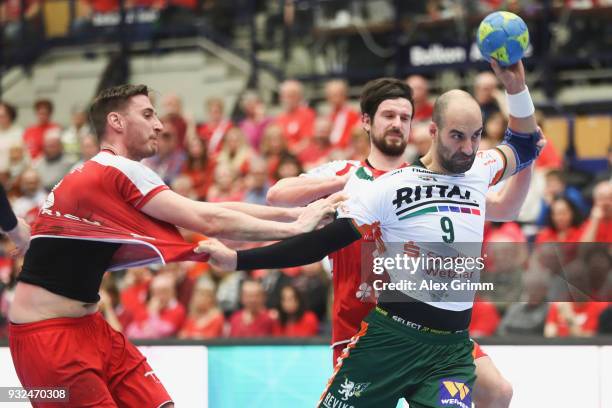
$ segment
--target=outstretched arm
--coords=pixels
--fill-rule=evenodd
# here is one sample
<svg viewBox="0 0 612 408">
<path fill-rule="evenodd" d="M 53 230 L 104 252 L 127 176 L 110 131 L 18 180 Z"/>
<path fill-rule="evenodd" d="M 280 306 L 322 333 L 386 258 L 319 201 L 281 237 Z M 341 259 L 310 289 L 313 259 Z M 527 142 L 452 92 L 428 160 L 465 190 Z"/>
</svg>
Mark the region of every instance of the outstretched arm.
<svg viewBox="0 0 612 408">
<path fill-rule="evenodd" d="M 215 237 L 239 240 L 249 240 L 253 241 L 282 239 L 313 230 L 323 218 L 334 213 L 335 208 L 328 200 L 321 200 L 307 207 L 296 221 L 290 223 L 262 220 L 240 212 L 228 209 L 213 203 L 200 202 L 188 199 L 170 190 L 165 190 L 158 193 L 142 207 L 142 211 L 151 217 L 191 230 Z"/>
<path fill-rule="evenodd" d="M 320 260 L 325 256 L 361 238 L 361 234 L 354 225 L 352 220 L 347 218 L 341 218 L 321 229 L 297 236 L 268 246 L 240 251 L 231 250 L 216 240 L 202 240 L 194 251 L 198 253 L 207 253 L 211 256 L 208 262 L 224 270 L 247 270 L 267 268 L 282 268 L 310 264 Z"/>
<path fill-rule="evenodd" d="M 534 115 L 535 111 L 526 83 L 524 67 L 521 61 L 511 66 L 503 68 L 493 59 L 491 65 L 495 74 L 505 87 L 507 95 L 509 111 L 509 122 L 503 142 L 498 148 L 506 158 L 507 162 L 503 178 L 506 178 L 531 165 L 538 155 L 538 141 L 540 137 L 537 127 L 537 123 Z"/>
<path fill-rule="evenodd" d="M 285 178 L 280 180 L 268 190 L 267 199 L 271 205 L 286 206 L 302 206 L 318 199 L 335 193 L 343 189 L 348 179 L 348 175 L 343 176 L 323 177 L 306 177 L 302 176 Z"/>
<path fill-rule="evenodd" d="M 298 207 L 296 208 L 285 208 L 259 205 L 242 202 L 220 202 L 215 205 L 231 210 L 236 211 L 264 220 L 288 222 L 295 221 L 303 211 L 303 208 Z"/>
</svg>

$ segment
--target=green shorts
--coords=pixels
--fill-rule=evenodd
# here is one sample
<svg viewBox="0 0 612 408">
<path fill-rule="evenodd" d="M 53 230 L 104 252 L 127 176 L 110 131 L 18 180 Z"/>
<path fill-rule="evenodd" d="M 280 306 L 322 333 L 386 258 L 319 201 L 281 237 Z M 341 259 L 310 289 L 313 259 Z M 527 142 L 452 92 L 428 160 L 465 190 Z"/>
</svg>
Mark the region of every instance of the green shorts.
<svg viewBox="0 0 612 408">
<path fill-rule="evenodd" d="M 318 408 L 395 408 L 399 399 L 403 397 L 409 402 L 411 408 L 471 408 L 473 385 L 476 379 L 474 360 L 472 354 L 473 346 L 467 331 L 459 334 L 437 334 L 416 330 L 393 320 L 383 310 L 375 308 L 365 319 L 358 334 L 354 336 L 345 350 L 318 404 Z"/>
</svg>

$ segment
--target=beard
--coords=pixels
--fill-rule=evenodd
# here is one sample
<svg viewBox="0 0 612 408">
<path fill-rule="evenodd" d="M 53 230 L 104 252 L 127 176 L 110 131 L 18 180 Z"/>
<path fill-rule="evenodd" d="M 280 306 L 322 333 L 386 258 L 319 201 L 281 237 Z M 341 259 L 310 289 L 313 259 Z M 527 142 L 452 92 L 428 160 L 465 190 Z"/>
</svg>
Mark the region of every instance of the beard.
<svg viewBox="0 0 612 408">
<path fill-rule="evenodd" d="M 444 169 L 453 174 L 458 174 L 467 172 L 472 166 L 475 159 L 476 153 L 470 155 L 466 155 L 460 152 L 453 153 L 441 142 L 439 142 L 436 151 L 440 164 Z"/>
<path fill-rule="evenodd" d="M 385 132 L 381 137 L 377 137 L 372 133 L 372 142 L 376 148 L 384 154 L 388 156 L 397 157 L 403 155 L 405 151 L 407 145 L 407 141 L 403 134 L 398 129 L 392 129 Z M 394 141 L 389 140 L 386 136 L 388 135 L 392 135 L 395 134 L 401 138 L 401 142 L 397 143 Z"/>
</svg>

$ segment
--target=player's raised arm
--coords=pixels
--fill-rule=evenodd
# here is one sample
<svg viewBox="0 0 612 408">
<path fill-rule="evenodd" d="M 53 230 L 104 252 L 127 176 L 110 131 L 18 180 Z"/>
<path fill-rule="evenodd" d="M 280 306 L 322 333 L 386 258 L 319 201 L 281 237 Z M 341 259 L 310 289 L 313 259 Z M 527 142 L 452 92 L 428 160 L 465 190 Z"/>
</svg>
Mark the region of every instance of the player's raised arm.
<svg viewBox="0 0 612 408">
<path fill-rule="evenodd" d="M 534 161 L 538 154 L 538 141 L 540 136 L 537 130 L 537 123 L 534 115 L 535 109 L 526 84 L 524 67 L 521 61 L 503 69 L 496 61 L 492 60 L 491 65 L 496 75 L 503 84 L 506 90 L 509 110 L 509 124 L 503 142 L 498 148 L 507 159 L 506 168 L 503 177 L 508 177 L 527 167 Z"/>
<path fill-rule="evenodd" d="M 210 254 L 209 263 L 224 270 L 244 270 L 278 268 L 284 268 L 310 264 L 319 261 L 328 254 L 346 246 L 361 238 L 361 233 L 355 226 L 352 219 L 347 218 L 341 218 L 321 229 L 316 230 L 287 239 L 271 245 L 247 250 L 235 251 L 228 248 L 215 239 L 209 239 L 200 242 L 194 252 L 201 253 L 206 253 Z"/>
<path fill-rule="evenodd" d="M 193 201 L 169 190 L 165 190 L 158 193 L 142 207 L 142 211 L 152 217 L 191 230 L 224 238 L 239 240 L 271 240 L 287 238 L 314 229 L 324 217 L 332 214 L 336 210 L 329 200 L 323 200 L 314 203 L 305 209 L 295 222 L 287 223 L 264 220 L 211 203 Z"/>
</svg>

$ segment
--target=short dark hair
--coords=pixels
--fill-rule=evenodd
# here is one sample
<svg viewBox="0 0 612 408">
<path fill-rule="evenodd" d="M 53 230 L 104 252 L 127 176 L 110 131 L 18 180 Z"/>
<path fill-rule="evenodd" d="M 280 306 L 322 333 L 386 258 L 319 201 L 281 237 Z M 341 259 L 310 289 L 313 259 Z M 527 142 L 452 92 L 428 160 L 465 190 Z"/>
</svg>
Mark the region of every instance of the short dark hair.
<svg viewBox="0 0 612 408">
<path fill-rule="evenodd" d="M 39 99 L 35 101 L 33 106 L 35 110 L 37 110 L 44 107 L 45 108 L 51 113 L 53 113 L 54 107 L 54 106 L 51 100 L 47 99 Z"/>
<path fill-rule="evenodd" d="M 582 224 L 583 220 L 583 214 L 575 203 L 571 200 L 565 196 L 559 195 L 554 198 L 550 206 L 549 212 L 547 216 L 546 225 L 555 231 L 558 231 L 553 221 L 553 212 L 552 207 L 556 202 L 561 201 L 565 202 L 568 206 L 572 215 L 571 226 L 574 227 L 578 227 Z"/>
<path fill-rule="evenodd" d="M 0 106 L 4 107 L 12 123 L 16 120 L 17 116 L 17 111 L 15 107 L 7 102 L 3 101 L 0 101 Z"/>
<path fill-rule="evenodd" d="M 367 114 L 372 121 L 380 104 L 384 101 L 390 99 L 404 98 L 408 100 L 413 108 L 412 117 L 414 114 L 414 103 L 412 93 L 412 88 L 403 81 L 393 78 L 380 78 L 367 82 L 363 89 L 360 100 L 360 106 L 362 114 Z"/>
<path fill-rule="evenodd" d="M 94 100 L 89 109 L 89 118 L 91 126 L 100 142 L 106 130 L 106 121 L 107 115 L 111 112 L 124 109 L 130 99 L 135 96 L 140 95 L 149 96 L 149 88 L 145 85 L 135 85 L 125 84 L 102 90 Z"/>
</svg>

